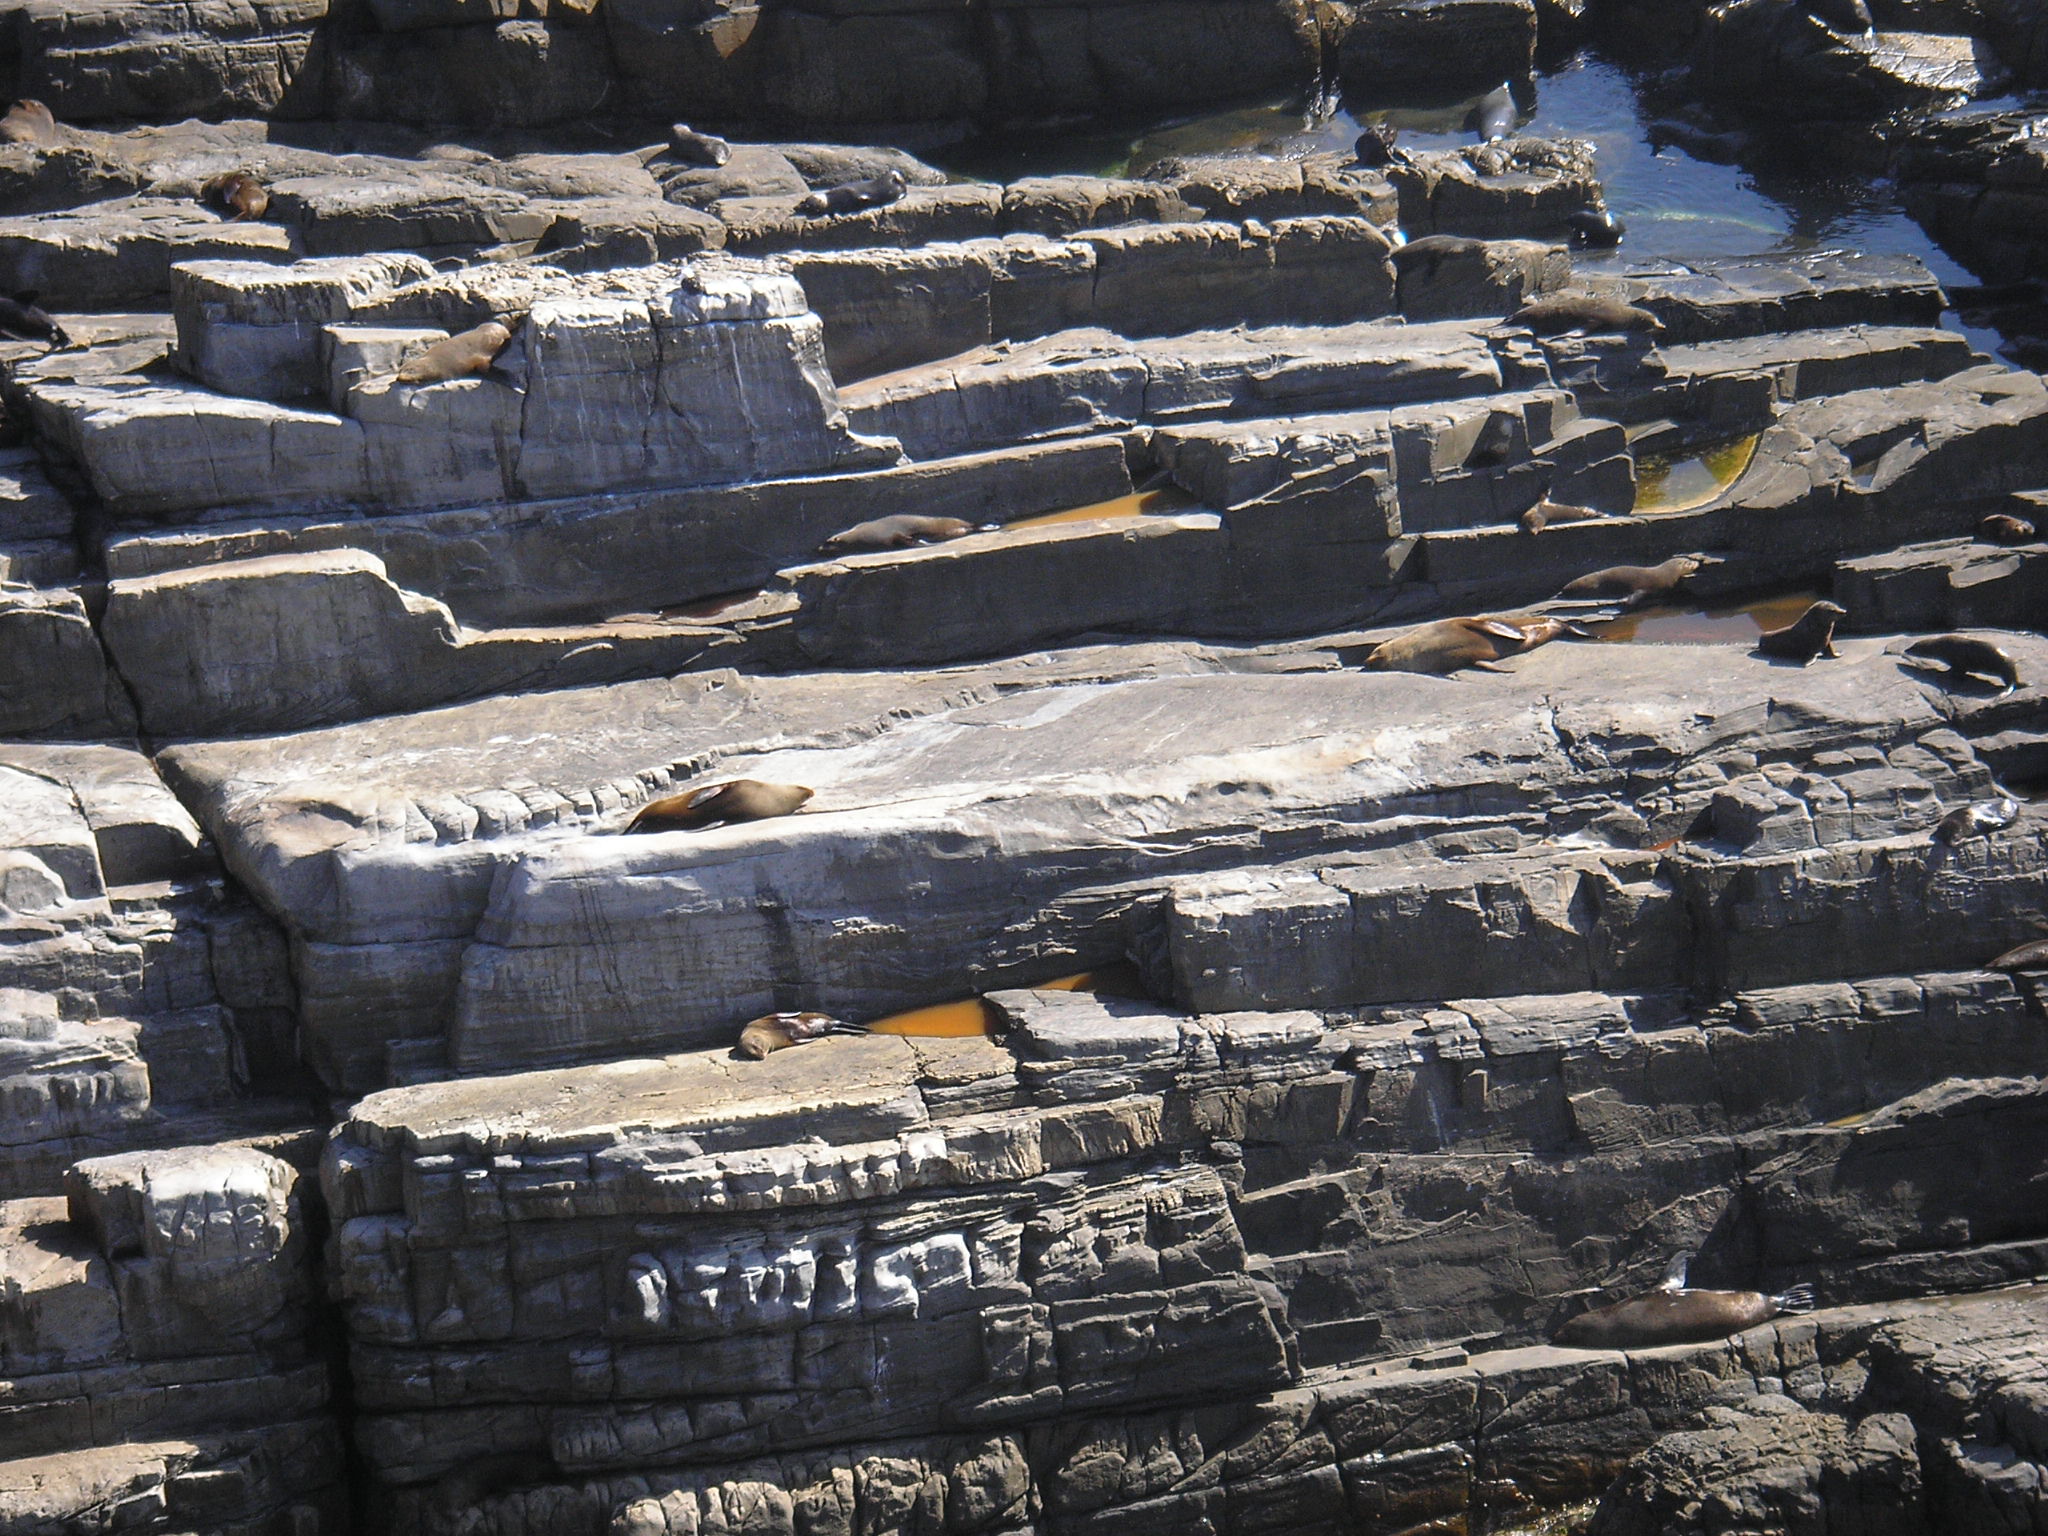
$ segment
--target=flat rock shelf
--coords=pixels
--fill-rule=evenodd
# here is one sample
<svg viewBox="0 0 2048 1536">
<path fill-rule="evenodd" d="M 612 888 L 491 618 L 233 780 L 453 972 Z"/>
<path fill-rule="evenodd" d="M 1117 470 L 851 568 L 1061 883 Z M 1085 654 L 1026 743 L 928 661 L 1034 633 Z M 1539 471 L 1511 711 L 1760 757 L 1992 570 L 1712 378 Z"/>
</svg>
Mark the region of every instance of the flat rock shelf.
<svg viewBox="0 0 2048 1536">
<path fill-rule="evenodd" d="M 1999 1536 L 2048 1528 L 2048 430 L 2046 23 L 2029 1 L 1081 0 L 1060 6 L 590 0 L 1 4 L 0 76 L 0 600 L 0 1536 Z M 1656 1291 L 1678 1262 L 1714 1320 L 1566 1346 L 1580 1314 Z M 697 827 L 728 780 L 804 789 L 791 813 Z M 1809 661 L 1773 631 L 1825 599 L 1839 616 Z"/>
</svg>

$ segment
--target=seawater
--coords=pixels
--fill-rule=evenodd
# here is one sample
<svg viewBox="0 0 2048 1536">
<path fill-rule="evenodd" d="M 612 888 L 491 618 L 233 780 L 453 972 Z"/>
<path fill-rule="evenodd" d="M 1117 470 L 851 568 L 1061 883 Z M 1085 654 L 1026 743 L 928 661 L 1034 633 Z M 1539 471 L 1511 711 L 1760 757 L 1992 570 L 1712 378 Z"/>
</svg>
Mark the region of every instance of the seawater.
<svg viewBox="0 0 2048 1536">
<path fill-rule="evenodd" d="M 1617 252 L 1577 254 L 1582 270 L 1619 272 L 1654 261 L 1839 250 L 1918 256 L 1945 285 L 1975 281 L 1907 215 L 1890 180 L 1861 171 L 1825 172 L 1789 159 L 1762 144 L 1738 166 L 1698 157 L 1681 146 L 1653 141 L 1651 125 L 1659 116 L 1632 73 L 1590 49 L 1537 74 L 1519 121 L 1522 133 L 1591 140 L 1610 210 L 1628 224 L 1627 239 Z M 1350 148 L 1365 122 L 1391 122 L 1408 148 L 1449 148 L 1474 141 L 1463 121 L 1476 97 L 1424 107 L 1346 99 L 1327 112 L 1305 111 L 1301 97 L 1257 102 L 1160 123 L 1010 132 L 967 140 L 928 157 L 954 174 L 991 179 L 1060 174 L 1129 175 L 1169 156 L 1237 152 L 1287 158 Z M 1951 313 L 1943 324 L 1968 336 L 1978 350 L 2017 358 L 2017 351 L 1998 331 L 1966 324 Z"/>
</svg>

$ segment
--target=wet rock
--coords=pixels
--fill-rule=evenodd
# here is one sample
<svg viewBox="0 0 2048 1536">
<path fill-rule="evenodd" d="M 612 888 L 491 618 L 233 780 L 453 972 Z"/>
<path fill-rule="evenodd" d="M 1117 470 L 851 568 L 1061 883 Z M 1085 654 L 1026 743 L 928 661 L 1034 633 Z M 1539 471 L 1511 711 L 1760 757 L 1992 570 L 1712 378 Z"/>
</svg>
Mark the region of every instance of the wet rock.
<svg viewBox="0 0 2048 1536">
<path fill-rule="evenodd" d="M 1359 7 L 1356 21 L 1345 32 L 1336 63 L 1340 77 L 1353 89 L 1391 91 L 1412 90 L 1425 77 L 1436 90 L 1447 87 L 1488 88 L 1503 80 L 1526 80 L 1532 67 L 1537 31 L 1537 11 L 1531 0 L 1399 0 L 1396 4 Z M 1452 59 L 1444 57 L 1442 39 L 1447 35 L 1458 37 Z"/>
</svg>

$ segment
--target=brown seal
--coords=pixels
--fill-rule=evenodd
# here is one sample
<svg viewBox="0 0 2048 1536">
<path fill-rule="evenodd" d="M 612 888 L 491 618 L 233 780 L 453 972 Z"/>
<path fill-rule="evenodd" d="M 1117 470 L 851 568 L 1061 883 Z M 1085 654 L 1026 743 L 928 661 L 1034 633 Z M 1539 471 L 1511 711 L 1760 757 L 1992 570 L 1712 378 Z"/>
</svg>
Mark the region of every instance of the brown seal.
<svg viewBox="0 0 2048 1536">
<path fill-rule="evenodd" d="M 1987 964 L 1987 969 L 2009 971 L 2048 968 L 2048 937 L 2024 943 L 2002 953 Z"/>
<path fill-rule="evenodd" d="M 1621 598 L 1635 604 L 1670 593 L 1701 569 L 1719 562 L 1715 557 L 1695 553 L 1675 556 L 1653 567 L 1623 566 L 1604 568 L 1573 580 L 1561 590 L 1560 596 L 1571 598 Z"/>
<path fill-rule="evenodd" d="M 1397 144 L 1398 130 L 1389 123 L 1368 124 L 1354 142 L 1354 162 L 1361 166 L 1376 169 L 1393 164 L 1411 164 L 1412 157 L 1407 150 Z"/>
<path fill-rule="evenodd" d="M 647 803 L 638 811 L 625 830 L 629 833 L 700 829 L 722 824 L 754 821 L 791 814 L 813 797 L 814 791 L 807 787 L 742 779 L 702 787 Z"/>
<path fill-rule="evenodd" d="M 1690 1253 L 1678 1255 L 1672 1262 L 1660 1287 L 1647 1295 L 1592 1310 L 1570 1319 L 1553 1335 L 1553 1342 L 1566 1347 L 1596 1349 L 1645 1348 L 1726 1337 L 1783 1314 L 1810 1310 L 1815 1303 L 1811 1287 L 1802 1285 L 1778 1296 L 1752 1291 L 1687 1289 L 1684 1281 Z"/>
<path fill-rule="evenodd" d="M 1653 313 L 1617 299 L 1586 293 L 1557 293 L 1538 298 L 1508 316 L 1509 323 L 1526 327 L 1540 335 L 1553 335 L 1575 330 L 1587 332 L 1662 332 L 1666 327 Z"/>
<path fill-rule="evenodd" d="M 875 177 L 849 182 L 824 190 L 812 192 L 796 204 L 794 211 L 802 216 L 823 217 L 863 211 L 892 204 L 907 194 L 907 182 L 901 171 L 891 169 Z"/>
<path fill-rule="evenodd" d="M 674 159 L 687 165 L 712 168 L 724 166 L 729 160 L 732 152 L 730 144 L 724 138 L 694 130 L 684 123 L 671 124 L 668 140 L 668 151 Z"/>
<path fill-rule="evenodd" d="M 2024 519 L 2006 514 L 1992 514 L 1981 519 L 1976 527 L 1975 536 L 1978 541 L 2002 545 L 2014 545 L 2032 542 L 2038 537 L 2034 524 Z"/>
<path fill-rule="evenodd" d="M 958 518 L 900 514 L 870 520 L 841 531 L 822 542 L 821 549 L 842 552 L 849 551 L 902 549 L 921 544 L 956 539 L 974 531 L 976 526 Z"/>
<path fill-rule="evenodd" d="M 742 1028 L 735 1050 L 739 1056 L 759 1061 L 774 1051 L 816 1040 L 829 1035 L 861 1035 L 869 1032 L 866 1025 L 850 1023 L 821 1012 L 804 1011 L 775 1013 L 752 1020 Z"/>
<path fill-rule="evenodd" d="M 49 145 L 59 140 L 58 126 L 50 109 L 38 99 L 20 99 L 13 102 L 4 115 L 0 115 L 0 142 Z"/>
<path fill-rule="evenodd" d="M 1939 844 L 1951 846 L 1967 838 L 1985 835 L 2011 826 L 2019 817 L 2019 804 L 2008 796 L 1994 801 L 1979 802 L 1961 807 L 1945 815 L 1933 830 L 1933 841 Z"/>
<path fill-rule="evenodd" d="M 1761 633 L 1754 648 L 1763 655 L 1807 663 L 1819 656 L 1836 658 L 1838 654 L 1832 644 L 1835 625 L 1847 616 L 1846 610 L 1833 602 L 1819 601 L 1810 605 L 1800 617 L 1790 625 Z"/>
<path fill-rule="evenodd" d="M 2012 657 L 1994 644 L 1965 635 L 1951 633 L 1918 640 L 1905 647 L 1904 656 L 1914 662 L 1941 663 L 1947 667 L 1944 677 L 1957 678 L 1972 675 L 2000 682 L 2008 693 L 2019 686 L 2018 668 Z"/>
<path fill-rule="evenodd" d="M 269 195 L 254 175 L 244 170 L 234 170 L 211 178 L 201 186 L 200 201 L 228 215 L 231 222 L 260 219 L 269 207 Z"/>
<path fill-rule="evenodd" d="M 1443 261 L 1483 254 L 1489 242 L 1476 238 L 1445 234 L 1434 234 L 1411 240 L 1392 249 L 1390 258 L 1399 273 L 1405 275 L 1412 268 L 1419 268 L 1424 279 L 1433 279 Z"/>
<path fill-rule="evenodd" d="M 1519 525 L 1530 534 L 1540 533 L 1545 527 L 1555 524 L 1566 524 L 1610 519 L 1610 514 L 1585 506 L 1553 502 L 1546 496 L 1522 514 Z"/>
<path fill-rule="evenodd" d="M 1509 615 L 1452 618 L 1418 626 L 1375 645 L 1362 664 L 1372 670 L 1393 670 L 1442 675 L 1464 668 L 1499 671 L 1494 662 L 1532 649 L 1567 633 L 1583 637 L 1586 631 L 1568 621 L 1547 616 Z"/>
<path fill-rule="evenodd" d="M 500 321 L 492 320 L 432 344 L 402 365 L 396 372 L 396 382 L 411 385 L 430 384 L 487 372 L 512 337 L 511 329 Z"/>
</svg>

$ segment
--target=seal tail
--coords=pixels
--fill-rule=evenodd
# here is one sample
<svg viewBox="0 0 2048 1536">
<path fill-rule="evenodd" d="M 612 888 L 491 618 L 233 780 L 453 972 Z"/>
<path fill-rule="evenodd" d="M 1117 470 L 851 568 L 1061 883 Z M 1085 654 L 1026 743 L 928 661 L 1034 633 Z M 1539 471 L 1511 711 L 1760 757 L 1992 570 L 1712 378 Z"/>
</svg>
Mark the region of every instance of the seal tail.
<svg viewBox="0 0 2048 1536">
<path fill-rule="evenodd" d="M 1771 1297 L 1771 1301 L 1779 1313 L 1802 1313 L 1812 1310 L 1816 1304 L 1815 1292 L 1810 1284 L 1802 1284 L 1791 1288 L 1787 1292 Z"/>
</svg>

